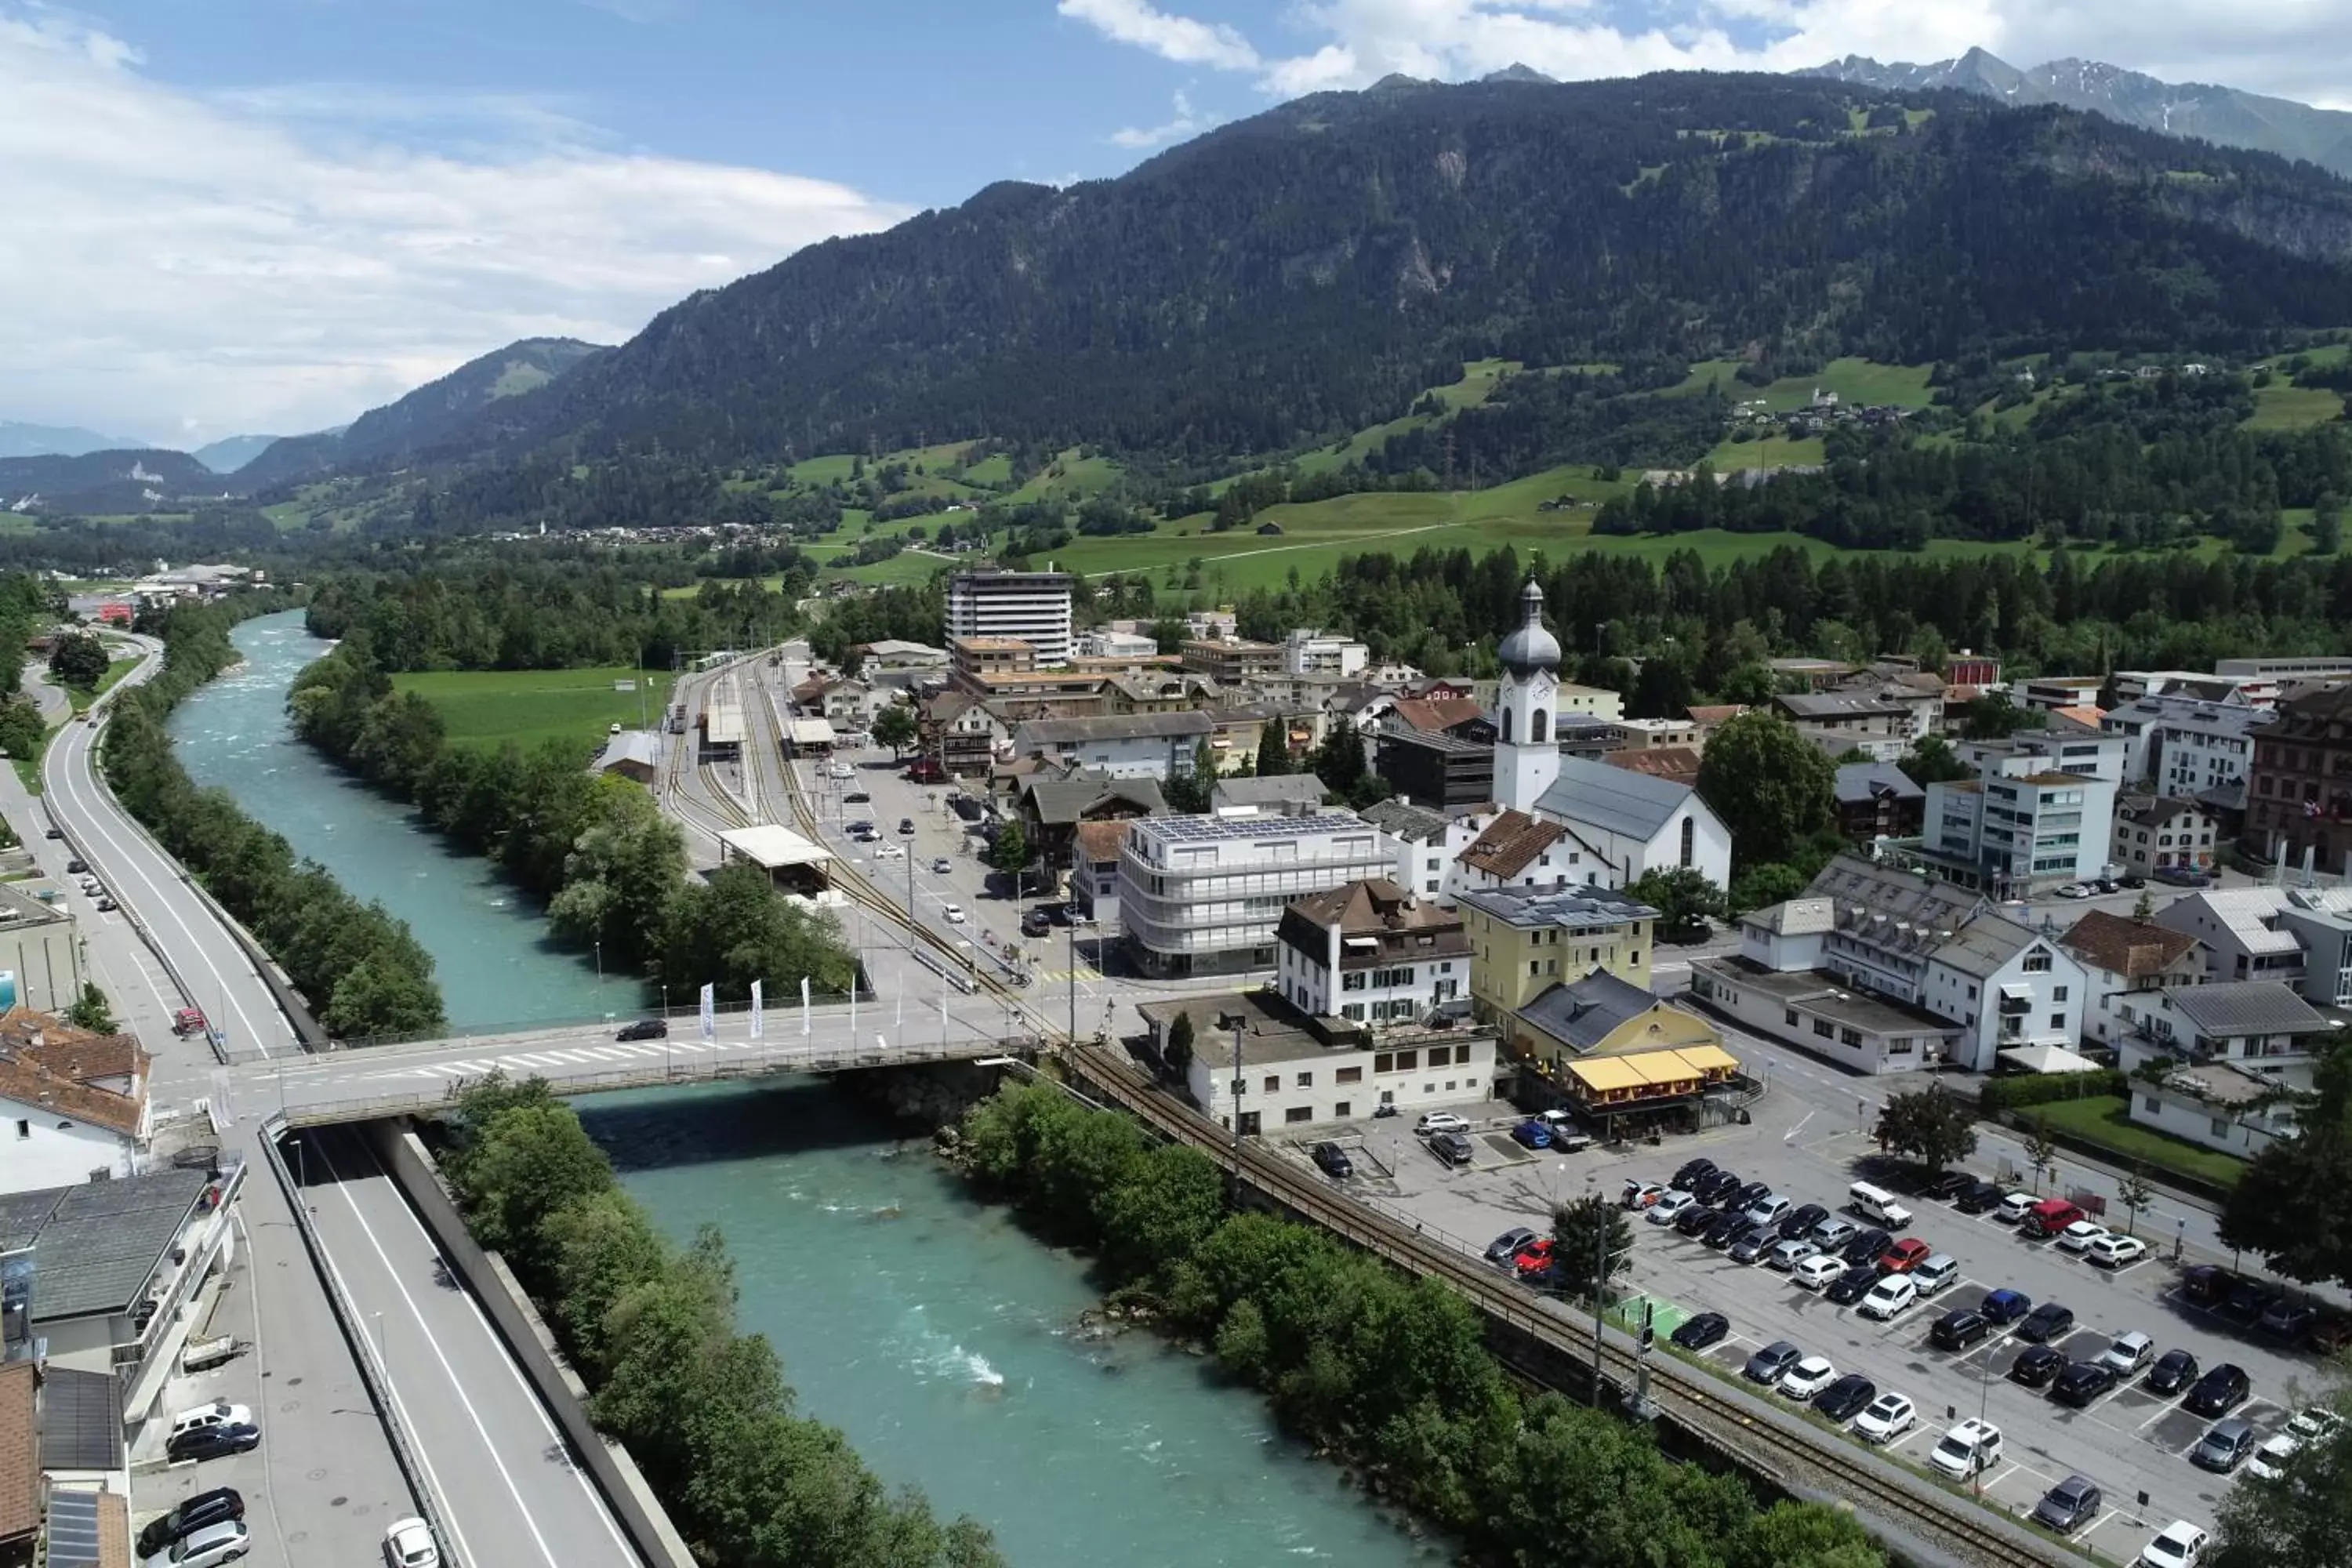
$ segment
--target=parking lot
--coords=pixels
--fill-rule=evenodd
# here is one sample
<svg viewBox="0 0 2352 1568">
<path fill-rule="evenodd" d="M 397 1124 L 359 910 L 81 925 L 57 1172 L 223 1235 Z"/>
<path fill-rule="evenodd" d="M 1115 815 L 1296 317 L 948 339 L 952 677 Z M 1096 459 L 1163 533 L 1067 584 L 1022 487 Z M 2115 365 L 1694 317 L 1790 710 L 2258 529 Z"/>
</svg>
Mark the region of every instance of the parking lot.
<svg viewBox="0 0 2352 1568">
<path fill-rule="evenodd" d="M 1924 1470 L 1927 1454 L 1952 1423 L 1982 1415 L 2003 1432 L 2002 1458 L 1976 1479 L 1987 1500 L 2021 1514 L 2070 1473 L 2087 1477 L 2104 1490 L 2103 1510 L 2072 1537 L 2077 1545 L 2127 1562 L 2153 1532 L 2178 1517 L 2209 1529 L 2229 1478 L 2195 1467 L 2186 1456 L 2213 1423 L 2129 1378 L 2074 1410 L 2007 1376 L 2025 1345 L 2011 1322 L 1961 1352 L 1931 1345 L 1928 1327 L 1948 1309 L 1975 1306 L 1990 1289 L 2008 1289 L 2071 1309 L 2074 1325 L 2051 1342 L 2070 1361 L 2094 1360 L 2120 1334 L 2144 1331 L 2161 1352 L 2184 1348 L 2205 1369 L 2233 1363 L 2248 1373 L 2252 1396 L 2229 1412 L 2269 1436 L 2326 1388 L 2317 1361 L 2184 1299 L 2168 1246 L 2111 1270 L 1987 1215 L 1969 1215 L 1928 1196 L 1905 1194 L 1914 1222 L 1898 1235 L 1916 1237 L 1960 1262 L 1960 1275 L 1938 1292 L 1882 1323 L 1797 1284 L 1791 1274 L 1738 1261 L 1674 1227 L 1633 1216 L 1634 1246 L 1623 1286 L 1654 1306 L 1660 1346 L 1690 1314 L 1713 1310 L 1729 1318 L 1730 1336 L 1694 1357 L 1733 1377 L 1758 1349 L 1782 1340 L 1915 1402 L 1918 1422 L 1888 1449 Z M 1853 1125 L 1826 1128 L 1799 1106 L 1776 1119 L 1765 1102 L 1753 1123 L 1651 1145 L 1537 1153 L 1509 1138 L 1510 1108 L 1494 1103 L 1454 1108 L 1472 1120 L 1473 1163 L 1455 1170 L 1429 1154 L 1405 1118 L 1318 1131 L 1349 1149 L 1358 1173 L 1345 1184 L 1360 1197 L 1474 1252 L 1516 1225 L 1545 1231 L 1554 1205 L 1596 1192 L 1615 1200 L 1627 1180 L 1666 1182 L 1685 1161 L 1702 1155 L 1800 1204 L 1815 1203 L 1849 1220 L 1845 1194 L 1871 1147 Z"/>
</svg>

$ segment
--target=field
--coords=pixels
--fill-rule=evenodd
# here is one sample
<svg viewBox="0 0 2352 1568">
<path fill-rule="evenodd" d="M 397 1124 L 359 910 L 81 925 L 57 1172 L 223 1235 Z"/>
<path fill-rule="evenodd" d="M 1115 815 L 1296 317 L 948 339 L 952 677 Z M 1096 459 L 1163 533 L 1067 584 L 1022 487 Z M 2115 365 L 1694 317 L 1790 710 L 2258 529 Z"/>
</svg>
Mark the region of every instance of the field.
<svg viewBox="0 0 2352 1568">
<path fill-rule="evenodd" d="M 1710 451 L 1705 460 L 1719 473 L 1751 468 L 1767 468 L 1797 466 L 1819 467 L 1825 463 L 1824 441 L 1818 437 L 1792 438 L 1778 434 L 1745 441 L 1725 440 Z"/>
<path fill-rule="evenodd" d="M 554 670 L 425 672 L 394 676 L 395 689 L 422 694 L 441 715 L 448 739 L 457 744 L 491 747 L 509 739 L 527 748 L 549 738 L 577 742 L 584 748 L 599 743 L 611 724 L 657 726 L 664 715 L 671 676 L 667 672 L 644 674 L 624 668 Z M 638 691 L 614 690 L 615 681 L 639 680 Z"/>
<path fill-rule="evenodd" d="M 2263 430 L 2300 429 L 2338 419 L 2346 413 L 2343 395 L 2326 388 L 2304 388 L 2276 383 L 2255 390 L 2256 411 L 2245 423 L 2245 428 Z"/>
<path fill-rule="evenodd" d="M 1739 361 L 1706 361 L 1694 364 L 1684 382 L 1672 390 L 1684 393 L 1701 393 L 1712 383 L 1735 402 L 1762 401 L 1774 413 L 1806 407 L 1816 389 L 1836 394 L 1843 404 L 1871 405 L 1888 405 L 1916 408 L 1928 406 L 1933 397 L 1927 382 L 1933 367 L 1883 364 L 1857 358 L 1834 359 L 1814 374 L 1781 378 L 1759 389 L 1735 379 Z"/>
<path fill-rule="evenodd" d="M 2145 1163 L 2153 1173 L 2175 1172 L 2225 1187 L 2233 1187 L 2244 1173 L 2245 1161 L 2188 1142 L 2129 1120 L 2125 1100 L 2112 1095 L 2053 1102 L 2031 1108 L 2028 1116 L 2045 1116 L 2053 1130 L 2062 1130 L 2084 1142 L 2113 1152 L 2127 1162 Z"/>
</svg>

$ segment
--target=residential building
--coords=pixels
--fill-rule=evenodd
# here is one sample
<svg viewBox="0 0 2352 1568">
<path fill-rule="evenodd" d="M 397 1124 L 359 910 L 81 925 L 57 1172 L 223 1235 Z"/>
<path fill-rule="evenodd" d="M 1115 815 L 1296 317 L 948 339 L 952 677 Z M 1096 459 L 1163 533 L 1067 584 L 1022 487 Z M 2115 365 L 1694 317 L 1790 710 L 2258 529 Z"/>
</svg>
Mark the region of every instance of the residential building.
<svg viewBox="0 0 2352 1568">
<path fill-rule="evenodd" d="M 1149 817 L 1132 822 L 1121 850 L 1119 907 L 1129 952 L 1140 972 L 1153 978 L 1272 968 L 1275 963 L 1274 931 L 1285 908 L 1299 897 L 1388 874 L 1395 864 L 1396 847 L 1376 826 L 1351 813 L 1328 812 L 1310 815 Z"/>
<path fill-rule="evenodd" d="M 2245 823 L 2249 847 L 2284 865 L 2310 858 L 2322 871 L 2352 873 L 2352 683 L 2310 692 L 2283 700 L 2276 721 L 2257 733 Z"/>
<path fill-rule="evenodd" d="M 964 691 L 950 689 L 923 700 L 918 704 L 921 752 L 937 759 L 948 773 L 959 777 L 984 776 L 1002 753 L 1009 753 L 1013 731 L 979 697 Z"/>
<path fill-rule="evenodd" d="M 1070 868 L 1075 832 L 1082 823 L 1116 822 L 1167 813 L 1168 805 L 1157 781 L 1149 778 L 1114 777 L 1082 768 L 1061 779 L 1035 775 L 1024 782 L 1018 798 L 1017 815 L 1037 863 L 1049 873 Z"/>
<path fill-rule="evenodd" d="M 1472 741 L 1444 732 L 1425 733 L 1391 723 L 1376 735 L 1374 772 L 1412 803 L 1451 813 L 1494 799 L 1496 793 L 1496 747 L 1490 742 Z"/>
<path fill-rule="evenodd" d="M 1492 742 L 1496 737 L 1496 721 L 1475 698 L 1454 695 L 1397 698 L 1391 710 L 1391 727 L 1422 734 L 1442 734 L 1480 742 Z"/>
<path fill-rule="evenodd" d="M 1028 718 L 1097 716 L 1110 711 L 1108 694 L 1118 678 L 1095 672 L 1063 669 L 1011 670 L 993 673 L 953 672 L 952 686 L 996 705 L 999 716 L 1010 721 Z"/>
<path fill-rule="evenodd" d="M 1118 889 L 1120 849 L 1126 836 L 1125 819 L 1081 820 L 1073 828 L 1071 869 L 1068 882 L 1070 901 L 1078 916 L 1097 927 L 1097 934 L 1105 940 L 1119 935 Z"/>
<path fill-rule="evenodd" d="M 1800 685 L 1808 689 L 1825 690 L 1855 673 L 1855 667 L 1841 661 L 1824 658 L 1796 657 L 1773 658 L 1767 661 L 1777 683 Z"/>
<path fill-rule="evenodd" d="M 1237 637 L 1238 625 L 1236 614 L 1232 609 L 1192 610 L 1184 616 L 1188 637 L 1197 640 L 1214 640 Z"/>
<path fill-rule="evenodd" d="M 1809 740 L 1834 757 L 1849 750 L 1860 750 L 1874 761 L 1890 763 L 1902 753 L 1916 727 L 1911 707 L 1900 702 L 1884 700 L 1864 693 L 1841 690 L 1821 693 L 1784 694 L 1774 698 L 1774 709 Z"/>
<path fill-rule="evenodd" d="M 1614 690 L 1563 681 L 1555 688 L 1555 711 L 1561 718 L 1574 714 L 1613 724 L 1623 717 L 1622 695 Z"/>
<path fill-rule="evenodd" d="M 1923 833 L 1927 793 L 1891 762 L 1842 763 L 1836 768 L 1833 789 L 1840 835 L 1851 843 L 1866 844 L 1876 838 L 1916 838 Z"/>
<path fill-rule="evenodd" d="M 2208 981 L 2273 980 L 2292 985 L 2308 1003 L 2324 1007 L 2352 1006 L 2352 889 L 2338 887 L 2285 887 L 2265 884 L 2253 887 L 2202 889 L 2174 900 L 2156 913 L 2158 924 L 2195 936 L 2205 944 Z"/>
<path fill-rule="evenodd" d="M 1568 1070 L 1578 1060 L 1667 1051 L 1722 1049 L 1723 1038 L 1719 1026 L 1708 1018 L 1666 1003 L 1646 989 L 1602 970 L 1595 970 L 1577 978 L 1552 984 L 1515 1015 L 1520 1032 L 1516 1039 L 1505 1041 L 1529 1066 L 1557 1088 L 1573 1084 Z M 1737 1067 L 1727 1056 L 1721 1067 Z"/>
<path fill-rule="evenodd" d="M 1702 739 L 1708 738 L 1731 719 L 1746 713 L 1750 710 L 1744 704 L 1693 705 L 1685 709 L 1685 716 L 1698 727 Z"/>
<path fill-rule="evenodd" d="M 2179 670 L 2137 670 L 2117 669 L 2108 679 L 2118 708 L 2128 706 L 2152 695 L 2172 695 L 2191 701 L 2256 706 L 2248 696 L 2244 682 L 2202 672 Z"/>
<path fill-rule="evenodd" d="M 1971 700 L 1987 689 L 2001 684 L 2000 665 L 1996 658 L 1974 655 L 1972 650 L 1964 648 L 1958 655 L 1947 658 L 1942 674 L 1946 684 L 1946 700 L 1948 703 Z"/>
<path fill-rule="evenodd" d="M 1652 869 L 1695 868 L 1718 887 L 1728 886 L 1730 856 L 1729 832 L 1692 786 L 1581 758 L 1558 755 L 1553 781 L 1533 804 L 1534 814 L 1562 825 L 1601 860 L 1598 868 L 1586 867 L 1590 884 L 1622 889 Z"/>
<path fill-rule="evenodd" d="M 1636 987 L 1647 987 L 1652 973 L 1653 931 L 1660 911 L 1615 891 L 1571 886 L 1566 889 L 1501 888 L 1462 892 L 1456 902 L 1472 951 L 1471 991 L 1480 1020 L 1495 1026 L 1508 1043 L 1523 1040 L 1528 1031 L 1519 1016 L 1534 999 L 1556 985 L 1601 970 Z"/>
<path fill-rule="evenodd" d="M 2194 1068 L 2226 1062 L 2279 1089 L 2311 1090 L 2318 1055 L 2335 1045 L 2344 1026 L 2314 1009 L 2288 985 L 2276 981 L 2247 981 L 2183 986 L 2158 992 L 2140 1012 L 2137 1029 L 2118 1038 L 2120 1066 L 2134 1071 L 2154 1057 Z"/>
<path fill-rule="evenodd" d="M 69 911 L 28 896 L 16 884 L 0 883 L 0 1006 L 21 1005 L 40 1013 L 61 1014 L 80 998 L 84 981 L 81 950 L 76 920 Z"/>
<path fill-rule="evenodd" d="M 150 1058 L 128 1034 L 99 1035 L 19 1005 L 0 1017 L 0 1194 L 131 1175 L 139 1169 L 151 1129 L 147 1079 Z"/>
<path fill-rule="evenodd" d="M 883 639 L 858 646 L 856 651 L 864 657 L 863 674 L 880 681 L 894 676 L 941 673 L 949 668 L 950 657 L 947 649 L 904 639 Z"/>
<path fill-rule="evenodd" d="M 2111 841 L 2111 860 L 2127 871 L 2145 877 L 2159 869 L 2183 868 L 2209 870 L 2213 867 L 2218 827 L 2213 815 L 2195 800 L 2132 795 L 2119 797 Z"/>
<path fill-rule="evenodd" d="M 1469 1013 L 1470 950 L 1460 916 L 1382 878 L 1360 880 L 1294 900 L 1277 923 L 1276 989 L 1303 1013 L 1378 1025 Z"/>
<path fill-rule="evenodd" d="M 2043 677 L 2012 683 L 2011 698 L 2016 705 L 2022 708 L 2048 710 L 2094 705 L 2105 684 L 2105 676 L 2070 676 Z"/>
<path fill-rule="evenodd" d="M 2205 953 L 2196 937 L 2148 921 L 2139 921 L 2102 910 L 2088 911 L 2058 939 L 2060 946 L 2084 969 L 2088 986 L 2083 1008 L 2084 1039 L 2113 1047 L 2121 1037 L 2136 1030 L 2155 993 L 2173 986 L 2200 984 L 2204 977 Z"/>
<path fill-rule="evenodd" d="M 1561 712 L 1554 715 L 1553 736 L 1561 755 L 1596 761 L 1617 760 L 1617 765 L 1629 765 L 1624 760 L 1643 754 L 1621 749 L 1616 721 L 1572 712 Z M 1695 753 L 1687 747 L 1656 747 L 1677 765 L 1684 756 Z"/>
<path fill-rule="evenodd" d="M 1318 778 L 1312 773 L 1221 779 L 1213 787 L 1210 805 L 1212 814 L 1309 812 L 1320 810 L 1328 793 Z"/>
<path fill-rule="evenodd" d="M 1240 686 L 1255 678 L 1281 674 L 1285 669 L 1286 646 L 1235 638 L 1187 640 L 1180 647 L 1183 668 L 1207 677 L 1224 686 Z"/>
<path fill-rule="evenodd" d="M 1601 857 L 1559 824 L 1511 808 L 1494 815 L 1474 840 L 1458 853 L 1448 883 L 1449 892 L 1481 891 L 1512 888 L 1546 889 L 1596 885 L 1605 867 Z"/>
<path fill-rule="evenodd" d="M 2100 721 L 2102 730 L 2125 740 L 2121 777 L 2126 784 L 2145 782 L 2162 794 L 2186 797 L 2241 782 L 2247 776 L 2252 759 L 2254 735 L 2273 718 L 2240 695 L 2223 700 L 2185 695 L 2169 685 L 2109 710 Z"/>
<path fill-rule="evenodd" d="M 1622 718 L 1609 721 L 1612 750 L 1634 750 L 1651 748 L 1704 749 L 1705 738 L 1697 723 L 1686 718 Z"/>
<path fill-rule="evenodd" d="M 1451 903 L 1459 890 L 1459 857 L 1478 837 L 1498 810 L 1490 801 L 1452 815 L 1413 804 L 1401 796 L 1365 807 L 1360 815 L 1381 830 L 1396 847 L 1392 879 L 1427 898 Z"/>
<path fill-rule="evenodd" d="M 950 637 L 948 647 L 950 670 L 962 676 L 988 676 L 1034 672 L 1039 665 L 1036 645 L 1021 637 L 970 636 Z"/>
<path fill-rule="evenodd" d="M 1033 646 L 1036 665 L 1051 668 L 1066 662 L 1072 650 L 1072 579 L 1066 574 L 1052 572 L 957 571 L 950 575 L 947 590 L 945 634 L 950 638 L 1017 638 Z"/>
<path fill-rule="evenodd" d="M 2215 664 L 2215 676 L 2237 682 L 2256 704 L 2275 703 L 2294 689 L 2352 679 L 2352 658 L 2340 656 L 2262 657 L 2221 659 Z"/>
<path fill-rule="evenodd" d="M 1149 1039 L 1165 1071 L 1183 1080 L 1195 1104 L 1220 1125 L 1247 1136 L 1370 1115 L 1383 1104 L 1401 1113 L 1490 1097 L 1496 1090 L 1495 1041 L 1490 1031 L 1457 1026 L 1426 1029 L 1400 1023 L 1381 1030 L 1339 1017 L 1304 1016 L 1274 991 L 1255 991 L 1141 1005 Z M 1190 1016 L 1193 1041 L 1190 1058 L 1180 1062 L 1169 1059 L 1168 1043 L 1179 1016 Z"/>
<path fill-rule="evenodd" d="M 1649 748 L 1606 751 L 1598 760 L 1607 764 L 1655 778 L 1695 787 L 1702 762 L 1702 752 L 1687 746 L 1663 746 Z"/>
<path fill-rule="evenodd" d="M 1218 725 L 1209 713 L 1195 710 L 1166 713 L 1035 720 L 1018 724 L 1013 733 L 1013 751 L 1016 756 L 1034 756 L 1089 768 L 1116 778 L 1147 778 L 1161 782 L 1192 775 L 1199 746 L 1210 741 Z"/>
<path fill-rule="evenodd" d="M 2278 1084 L 2234 1061 L 2218 1060 L 2171 1068 L 2157 1082 L 2137 1078 L 2129 1086 L 2128 1115 L 2133 1121 L 2190 1142 L 2242 1158 L 2253 1158 L 2280 1138 L 2295 1136 L 2299 1131 L 2294 1103 L 2282 1100 Z"/>
<path fill-rule="evenodd" d="M 1742 953 L 1698 958 L 1693 963 L 1690 993 L 1703 1004 L 1750 1031 L 1792 1045 L 1855 1072 L 1873 1075 L 1930 1068 L 1956 1056 L 1962 1026 L 1917 1008 L 1852 988 L 1823 969 L 1810 967 L 1781 971 Z M 1792 900 L 1776 910 L 1818 900 Z"/>
<path fill-rule="evenodd" d="M 1361 679 L 1370 663 L 1370 650 L 1365 644 L 1332 634 L 1299 627 L 1289 632 L 1284 647 L 1284 668 L 1289 675 L 1351 680 Z"/>
<path fill-rule="evenodd" d="M 2107 864 L 2124 743 L 2119 738 L 2073 728 L 2043 733 L 2025 732 L 2003 741 L 1962 742 L 1957 750 L 1979 772 L 1977 779 L 1927 786 L 1921 851 L 1949 875 L 2004 897 L 2021 897 L 2067 882 L 2099 879 Z"/>
</svg>

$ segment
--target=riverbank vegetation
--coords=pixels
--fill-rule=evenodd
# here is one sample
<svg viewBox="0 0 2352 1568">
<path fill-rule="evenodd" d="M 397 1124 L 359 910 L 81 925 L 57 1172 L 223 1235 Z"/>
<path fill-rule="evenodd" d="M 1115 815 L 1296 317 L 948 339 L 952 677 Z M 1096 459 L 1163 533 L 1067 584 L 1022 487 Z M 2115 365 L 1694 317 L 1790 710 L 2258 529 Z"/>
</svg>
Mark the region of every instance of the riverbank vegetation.
<svg viewBox="0 0 2352 1568">
<path fill-rule="evenodd" d="M 214 897 L 257 937 L 309 1000 L 322 1028 L 342 1039 L 436 1032 L 446 1025 L 431 958 L 406 926 L 373 901 L 363 904 L 345 891 L 322 866 L 297 858 L 286 839 L 249 818 L 224 789 L 198 790 L 173 753 L 164 721 L 180 700 L 238 660 L 230 631 L 242 619 L 287 606 L 276 594 L 258 592 L 208 605 L 183 604 L 142 622 L 142 629 L 163 638 L 164 664 L 154 679 L 115 698 L 99 763 L 118 799 Z"/>
<path fill-rule="evenodd" d="M 962 1131 L 973 1174 L 1054 1238 L 1092 1251 L 1116 1291 L 1156 1303 L 1171 1330 L 1212 1347 L 1227 1373 L 1265 1392 L 1287 1428 L 1365 1468 L 1380 1490 L 1450 1532 L 1478 1563 L 1545 1565 L 1559 1560 L 1561 1529 L 1572 1521 L 1579 1568 L 1880 1568 L 1885 1556 L 1852 1517 L 1822 1505 L 1785 1501 L 1760 1508 L 1743 1480 L 1666 1458 L 1646 1431 L 1551 1394 L 1522 1396 L 1486 1350 L 1476 1309 L 1439 1281 L 1413 1280 L 1315 1227 L 1259 1214 L 1229 1214 L 1220 1171 L 1196 1149 L 1156 1143 L 1128 1116 L 1086 1109 L 1051 1085 L 1008 1085 L 968 1113 Z"/>
<path fill-rule="evenodd" d="M 734 1272 L 717 1229 L 706 1226 L 685 1249 L 670 1243 L 616 1181 L 610 1160 L 540 1079 L 514 1085 L 496 1078 L 470 1089 L 449 1121 L 442 1165 L 475 1239 L 507 1257 L 592 1391 L 588 1409 L 597 1426 L 625 1446 L 700 1562 L 733 1568 L 1002 1568 L 990 1531 L 968 1517 L 942 1522 L 918 1490 L 890 1494 L 835 1427 L 798 1415 L 778 1356 L 764 1336 L 738 1331 Z"/>
</svg>

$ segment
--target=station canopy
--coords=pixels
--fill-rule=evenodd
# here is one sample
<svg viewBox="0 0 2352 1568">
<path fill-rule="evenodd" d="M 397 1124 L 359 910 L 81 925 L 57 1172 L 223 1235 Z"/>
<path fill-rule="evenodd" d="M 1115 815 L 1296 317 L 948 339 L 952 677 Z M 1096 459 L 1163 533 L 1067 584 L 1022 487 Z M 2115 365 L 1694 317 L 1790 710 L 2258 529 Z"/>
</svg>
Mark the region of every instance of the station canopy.
<svg viewBox="0 0 2352 1568">
<path fill-rule="evenodd" d="M 746 858 L 772 871 L 793 867 L 821 865 L 832 858 L 831 852 L 792 829 L 775 824 L 723 831 L 718 836 L 730 856 Z"/>
</svg>

